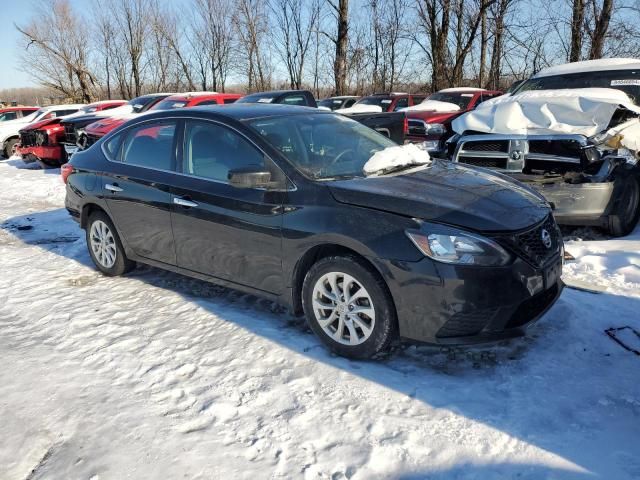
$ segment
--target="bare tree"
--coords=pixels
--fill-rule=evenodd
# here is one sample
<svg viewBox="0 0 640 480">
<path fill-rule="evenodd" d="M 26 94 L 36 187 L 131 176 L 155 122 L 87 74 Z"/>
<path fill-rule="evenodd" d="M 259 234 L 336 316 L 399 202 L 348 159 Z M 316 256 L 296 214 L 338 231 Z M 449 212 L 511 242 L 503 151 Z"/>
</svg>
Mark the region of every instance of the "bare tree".
<svg viewBox="0 0 640 480">
<path fill-rule="evenodd" d="M 583 26 L 585 15 L 585 5 L 584 0 L 573 0 L 573 4 L 571 26 L 571 33 L 570 48 L 569 61 L 574 62 L 580 60 L 582 56 L 583 38 Z"/>
<path fill-rule="evenodd" d="M 16 25 L 17 30 L 21 33 L 26 42 L 27 53 L 23 58 L 26 71 L 39 80 L 42 84 L 55 90 L 72 99 L 88 102 L 94 97 L 96 80 L 88 65 L 88 50 L 86 44 L 88 33 L 85 22 L 72 11 L 70 3 L 66 0 L 42 1 L 36 6 L 36 14 L 31 22 L 22 27 Z"/>
<path fill-rule="evenodd" d="M 236 13 L 234 20 L 238 34 L 241 47 L 241 51 L 244 55 L 249 90 L 268 90 L 271 85 L 271 71 L 267 63 L 268 61 L 264 51 L 268 42 L 266 38 L 268 28 L 265 4 L 264 0 L 239 0 L 236 4 Z"/>
<path fill-rule="evenodd" d="M 272 0 L 270 5 L 278 35 L 276 37 L 277 51 L 286 66 L 289 77 L 289 81 L 291 89 L 298 89 L 302 88 L 304 66 L 310 49 L 313 32 L 317 29 L 317 24 L 319 16 L 318 0 L 313 0 L 307 3 L 296 0 Z M 308 5 L 305 9 L 303 5 Z"/>
<path fill-rule="evenodd" d="M 603 0 L 601 9 L 599 8 L 596 0 L 590 0 L 590 7 L 593 20 L 593 28 L 588 30 L 591 42 L 589 57 L 591 59 L 597 59 L 602 57 L 604 48 L 605 40 L 607 36 L 613 12 L 614 4 L 614 0 Z"/>
</svg>

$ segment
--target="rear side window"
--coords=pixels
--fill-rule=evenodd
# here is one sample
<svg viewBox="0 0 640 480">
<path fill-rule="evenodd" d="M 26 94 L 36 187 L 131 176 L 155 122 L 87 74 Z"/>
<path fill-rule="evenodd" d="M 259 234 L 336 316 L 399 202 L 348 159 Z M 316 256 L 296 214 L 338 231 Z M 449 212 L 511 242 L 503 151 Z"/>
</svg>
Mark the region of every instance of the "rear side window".
<svg viewBox="0 0 640 480">
<path fill-rule="evenodd" d="M 286 96 L 282 101 L 283 104 L 290 105 L 303 106 L 307 105 L 307 103 L 304 96 L 300 95 L 289 95 L 291 96 Z"/>
<path fill-rule="evenodd" d="M 224 100 L 224 104 L 230 104 L 235 103 L 237 99 L 233 98 L 227 98 L 225 99 Z"/>
<path fill-rule="evenodd" d="M 183 156 L 183 173 L 217 181 L 227 183 L 230 170 L 245 168 L 263 168 L 265 164 L 263 154 L 241 135 L 226 127 L 212 122 L 188 121 L 185 128 Z"/>
<path fill-rule="evenodd" d="M 105 143 L 105 151 L 111 160 L 137 166 L 162 170 L 172 170 L 174 151 L 174 141 L 176 130 L 176 121 L 165 121 L 167 122 L 149 123 L 129 129 L 114 136 Z"/>
<path fill-rule="evenodd" d="M 408 107 L 408 97 L 406 97 L 398 99 L 394 108 L 394 111 L 396 111 L 402 108 Z"/>
<path fill-rule="evenodd" d="M 0 114 L 0 121 L 6 121 L 13 120 L 17 118 L 17 112 L 13 111 L 9 111 L 11 112 L 7 112 Z"/>
<path fill-rule="evenodd" d="M 353 106 L 356 101 L 356 99 L 350 99 L 346 101 L 345 104 L 343 108 L 348 108 L 352 106 Z"/>
</svg>

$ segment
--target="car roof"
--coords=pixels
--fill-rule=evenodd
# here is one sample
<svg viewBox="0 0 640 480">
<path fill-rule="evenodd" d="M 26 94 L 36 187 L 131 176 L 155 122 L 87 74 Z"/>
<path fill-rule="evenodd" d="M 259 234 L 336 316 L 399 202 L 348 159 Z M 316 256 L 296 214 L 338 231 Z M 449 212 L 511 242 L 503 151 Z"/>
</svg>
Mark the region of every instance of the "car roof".
<svg viewBox="0 0 640 480">
<path fill-rule="evenodd" d="M 559 75 L 592 72 L 618 70 L 640 70 L 640 60 L 632 58 L 610 58 L 606 59 L 589 60 L 564 64 L 545 68 L 541 70 L 536 74 L 531 78 L 538 78 Z"/>
<path fill-rule="evenodd" d="M 30 110 L 35 111 L 39 109 L 41 107 L 23 106 L 13 106 L 11 107 L 4 107 L 0 108 L 0 112 L 18 111 L 21 110 Z"/>
<path fill-rule="evenodd" d="M 239 121 L 281 116 L 287 116 L 309 114 L 333 114 L 332 112 L 326 111 L 311 107 L 296 106 L 279 104 L 233 103 L 235 104 L 198 106 L 186 109 L 160 110 L 145 114 L 143 118 L 147 119 L 156 118 L 185 116 L 183 117 L 195 116 L 204 118 L 211 117 L 213 114 L 217 116 L 222 116 Z"/>
</svg>

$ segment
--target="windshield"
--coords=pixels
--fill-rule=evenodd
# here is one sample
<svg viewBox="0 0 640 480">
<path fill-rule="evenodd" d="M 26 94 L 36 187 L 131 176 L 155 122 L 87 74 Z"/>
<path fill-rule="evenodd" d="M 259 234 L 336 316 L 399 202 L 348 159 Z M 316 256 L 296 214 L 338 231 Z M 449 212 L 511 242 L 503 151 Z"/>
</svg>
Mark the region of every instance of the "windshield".
<svg viewBox="0 0 640 480">
<path fill-rule="evenodd" d="M 640 105 L 640 71 L 626 70 L 616 70 L 614 71 L 584 72 L 529 79 L 522 83 L 513 93 L 519 93 L 532 90 L 578 89 L 579 88 L 613 88 L 625 92 L 636 105 Z"/>
<path fill-rule="evenodd" d="M 5 112 L 1 114 L 0 115 L 0 122 L 11 120 L 15 120 L 17 117 L 17 112 L 15 111 L 8 111 L 10 112 Z"/>
<path fill-rule="evenodd" d="M 277 149 L 299 170 L 306 176 L 313 179 L 325 180 L 341 177 L 364 177 L 363 167 L 374 153 L 389 147 L 397 146 L 394 142 L 370 128 L 337 114 L 308 114 L 282 117 L 272 117 L 253 120 L 246 122 Z"/>
<path fill-rule="evenodd" d="M 379 106 L 386 110 L 393 101 L 393 99 L 389 97 L 383 96 L 371 96 L 369 97 L 365 97 L 356 102 L 356 105 L 370 105 Z"/>
<path fill-rule="evenodd" d="M 459 106 L 461 110 L 466 110 L 469 104 L 473 98 L 475 94 L 468 92 L 438 92 L 429 96 L 426 100 L 434 100 L 454 104 Z"/>
</svg>

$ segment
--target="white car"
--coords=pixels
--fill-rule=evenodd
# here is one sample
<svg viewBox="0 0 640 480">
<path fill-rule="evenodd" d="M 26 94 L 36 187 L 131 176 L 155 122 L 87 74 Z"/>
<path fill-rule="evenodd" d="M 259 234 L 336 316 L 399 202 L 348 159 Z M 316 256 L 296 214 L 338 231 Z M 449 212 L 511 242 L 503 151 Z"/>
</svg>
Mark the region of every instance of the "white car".
<svg viewBox="0 0 640 480">
<path fill-rule="evenodd" d="M 75 113 L 85 106 L 81 104 L 70 104 L 66 105 L 59 105 L 43 107 L 27 116 L 17 119 L 0 123 L 0 151 L 7 158 L 11 156 L 14 150 L 15 145 L 19 140 L 19 131 L 29 124 L 39 121 L 69 115 Z"/>
</svg>

